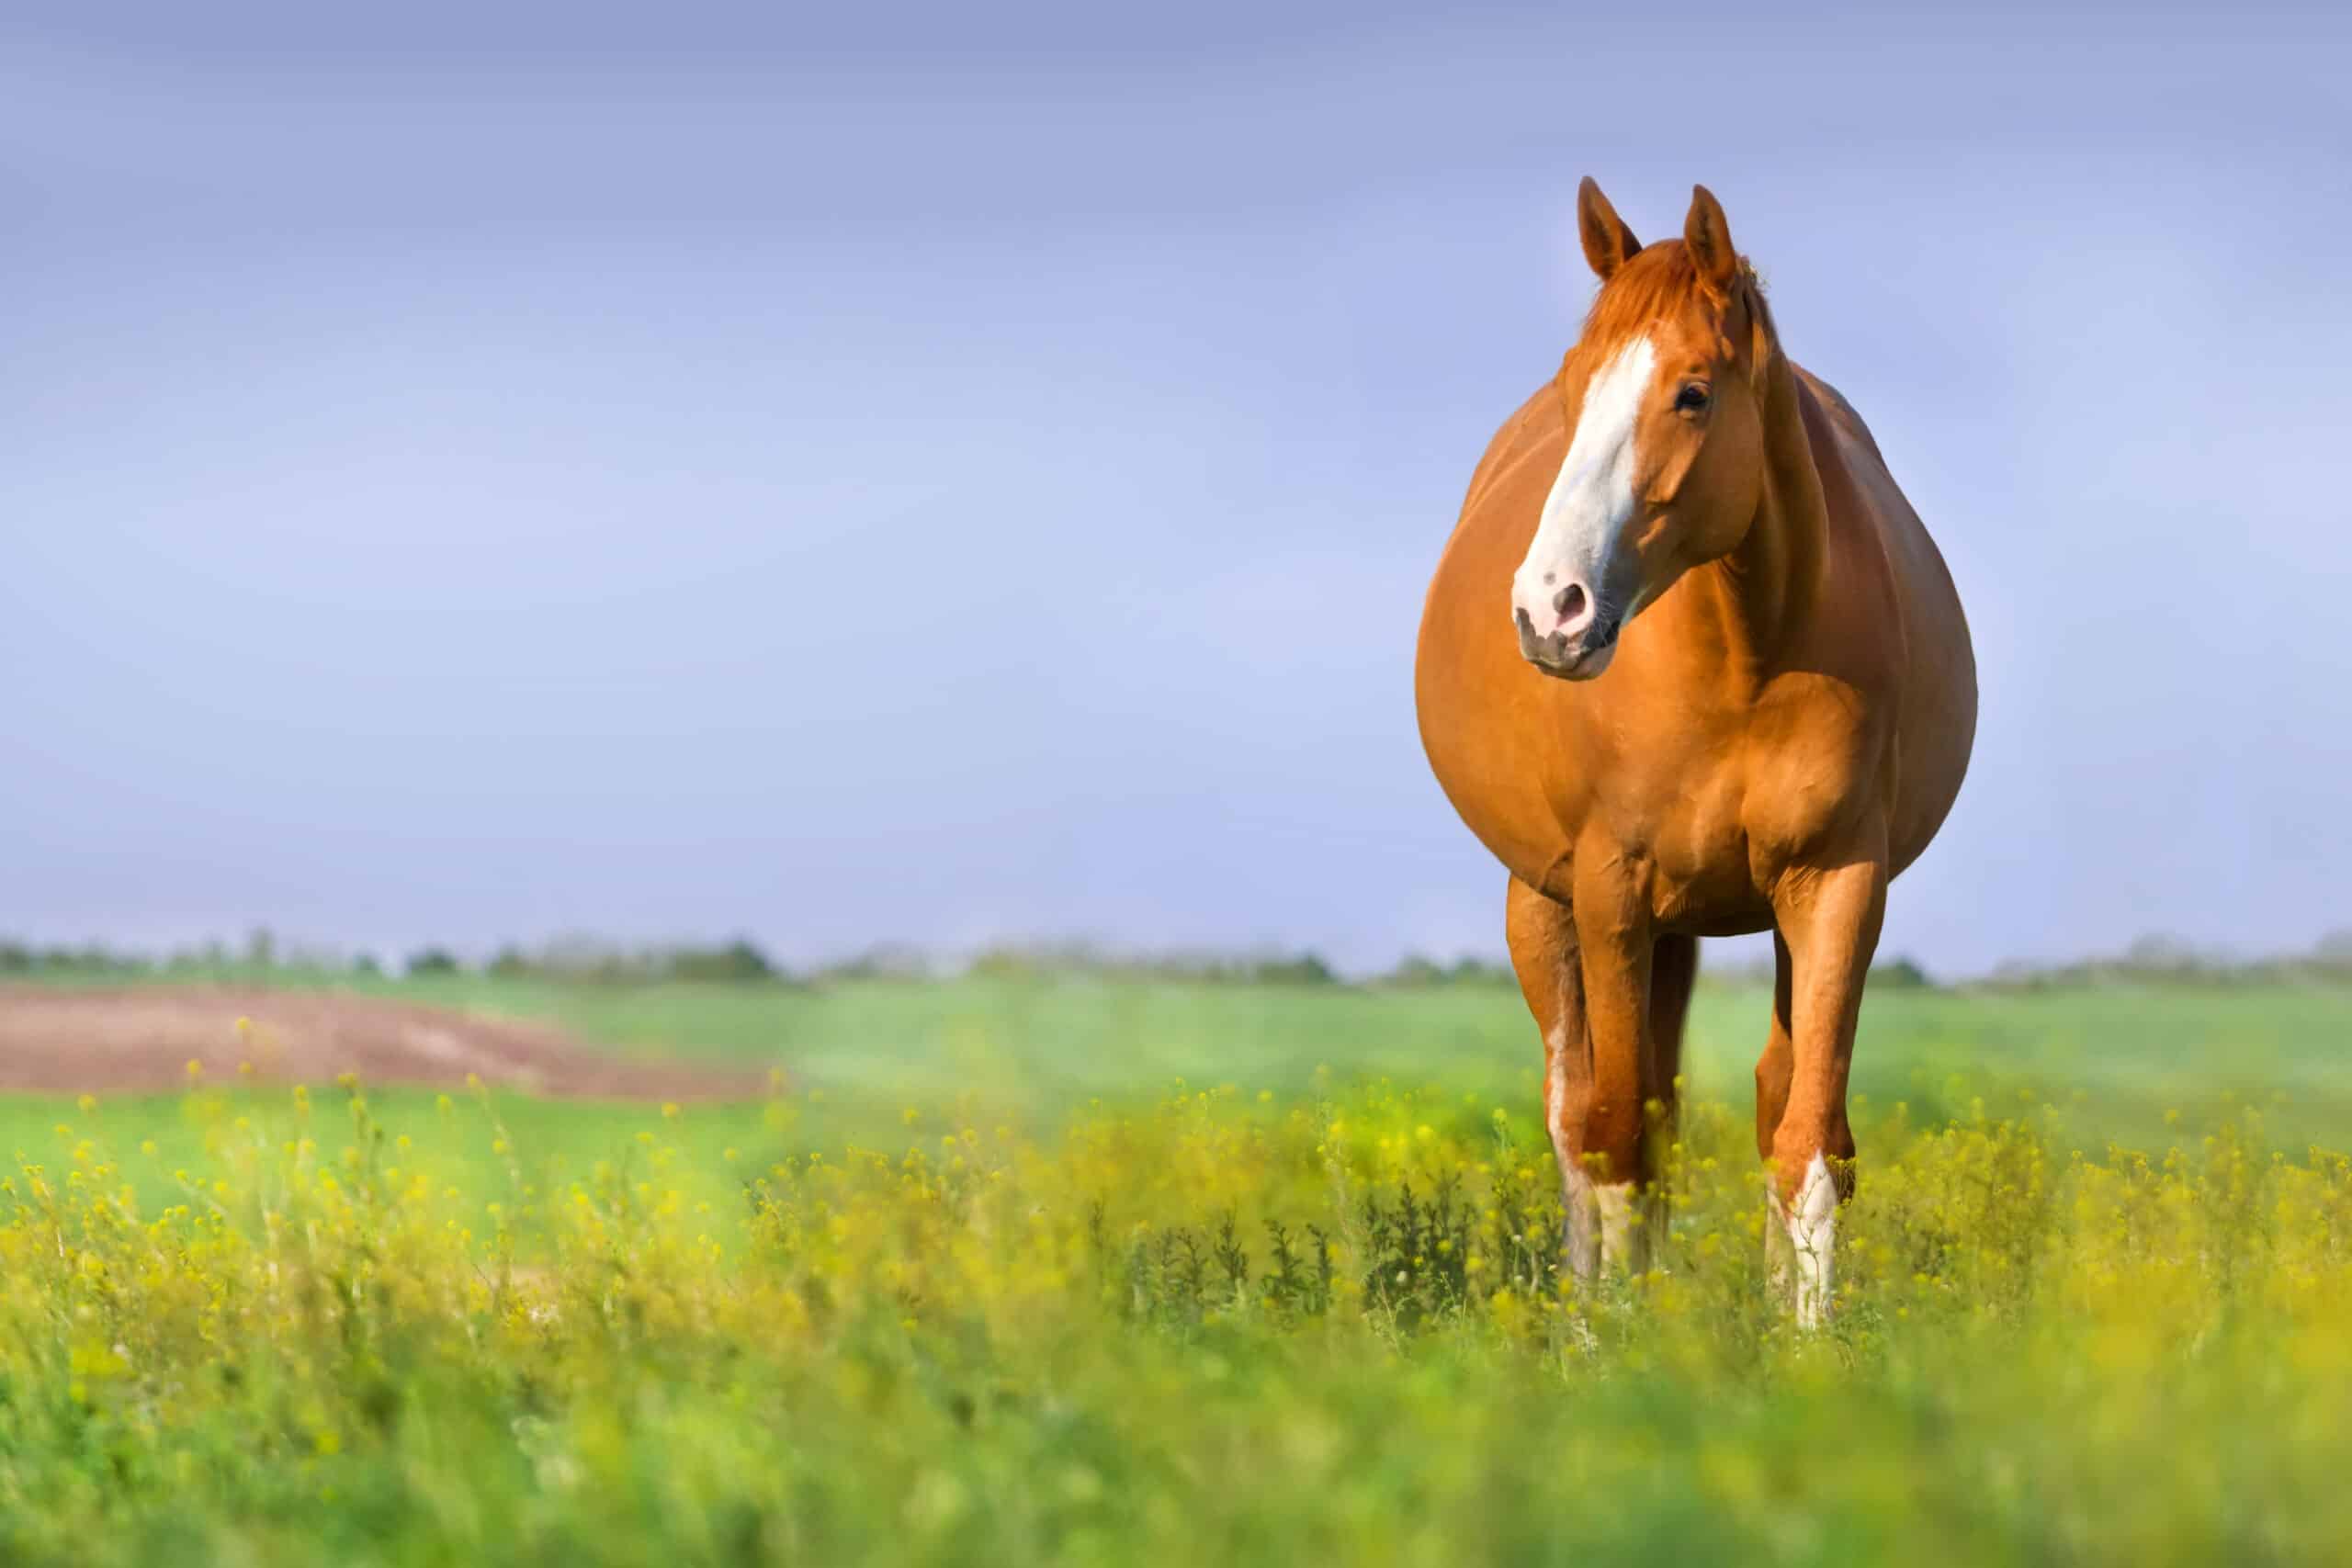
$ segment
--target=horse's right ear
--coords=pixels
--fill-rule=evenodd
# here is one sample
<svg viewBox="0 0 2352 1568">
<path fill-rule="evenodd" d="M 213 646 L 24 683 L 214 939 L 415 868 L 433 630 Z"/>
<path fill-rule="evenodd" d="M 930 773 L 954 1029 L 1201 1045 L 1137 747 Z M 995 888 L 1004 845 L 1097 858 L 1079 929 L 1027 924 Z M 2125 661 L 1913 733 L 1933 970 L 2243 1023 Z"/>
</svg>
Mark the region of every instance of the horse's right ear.
<svg viewBox="0 0 2352 1568">
<path fill-rule="evenodd" d="M 1612 208 L 1594 180 L 1588 175 L 1580 182 L 1577 206 L 1579 232 L 1584 254 L 1595 273 L 1605 281 L 1642 248 L 1639 241 Z"/>
</svg>

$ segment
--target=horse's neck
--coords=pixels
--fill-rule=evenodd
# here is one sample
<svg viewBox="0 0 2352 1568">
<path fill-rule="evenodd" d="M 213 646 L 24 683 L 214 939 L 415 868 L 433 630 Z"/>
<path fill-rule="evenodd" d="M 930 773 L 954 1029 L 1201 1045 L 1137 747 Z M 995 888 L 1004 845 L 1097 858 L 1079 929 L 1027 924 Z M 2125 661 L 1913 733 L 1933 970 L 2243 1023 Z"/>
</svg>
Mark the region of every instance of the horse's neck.
<svg viewBox="0 0 2352 1568">
<path fill-rule="evenodd" d="M 1808 411 L 1810 398 L 1783 353 L 1775 352 L 1767 369 L 1764 405 L 1764 470 L 1758 512 L 1740 545 L 1713 565 L 1722 575 L 1725 648 L 1735 660 L 1759 673 L 1801 636 L 1818 602 L 1827 567 L 1828 521 L 1813 433 L 1821 424 L 1817 410 Z"/>
</svg>

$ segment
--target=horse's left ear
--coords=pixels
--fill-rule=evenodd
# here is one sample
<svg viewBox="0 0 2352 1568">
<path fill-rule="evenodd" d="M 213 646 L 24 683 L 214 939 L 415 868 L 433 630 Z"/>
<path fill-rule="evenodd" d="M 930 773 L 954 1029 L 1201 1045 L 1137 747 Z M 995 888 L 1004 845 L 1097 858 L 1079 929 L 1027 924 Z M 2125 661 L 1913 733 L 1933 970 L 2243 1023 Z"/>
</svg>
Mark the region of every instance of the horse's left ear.
<svg viewBox="0 0 2352 1568">
<path fill-rule="evenodd" d="M 1590 267 L 1604 282 L 1643 248 L 1639 241 L 1605 197 L 1595 180 L 1589 174 L 1580 181 L 1578 196 L 1578 218 L 1580 243 Z"/>
<path fill-rule="evenodd" d="M 1687 216 L 1684 238 L 1687 250 L 1703 285 L 1719 299 L 1727 297 L 1740 264 L 1721 204 L 1703 185 L 1694 186 L 1691 204 Z"/>
</svg>

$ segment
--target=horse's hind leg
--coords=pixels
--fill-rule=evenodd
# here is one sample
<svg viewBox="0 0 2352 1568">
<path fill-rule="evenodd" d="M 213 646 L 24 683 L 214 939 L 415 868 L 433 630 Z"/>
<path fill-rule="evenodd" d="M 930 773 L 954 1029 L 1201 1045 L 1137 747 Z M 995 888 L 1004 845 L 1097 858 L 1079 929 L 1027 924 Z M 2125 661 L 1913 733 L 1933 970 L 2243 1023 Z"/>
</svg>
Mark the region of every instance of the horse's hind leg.
<svg viewBox="0 0 2352 1568">
<path fill-rule="evenodd" d="M 1507 892 L 1506 931 L 1509 953 L 1525 1000 L 1542 1035 L 1545 1055 L 1544 1122 L 1555 1153 L 1562 1183 L 1565 1264 L 1578 1280 L 1590 1280 L 1600 1264 L 1600 1229 L 1591 1178 L 1585 1166 L 1587 1120 L 1593 1100 L 1591 1043 L 1584 1015 L 1583 981 L 1570 910 L 1513 877 Z"/>
<path fill-rule="evenodd" d="M 1662 1176 L 1664 1168 L 1660 1156 L 1679 1139 L 1679 1103 L 1684 1032 L 1699 968 L 1699 942 L 1696 937 L 1669 934 L 1655 942 L 1651 968 L 1649 1003 L 1651 1059 L 1644 1073 L 1645 1096 L 1659 1106 L 1659 1113 L 1648 1129 L 1654 1152 L 1646 1168 Z M 1647 1198 L 1648 1218 L 1657 1235 L 1663 1235 L 1667 1215 L 1665 1182 L 1654 1179 Z"/>
<path fill-rule="evenodd" d="M 1769 1163 L 1772 1157 L 1775 1139 L 1790 1098 L 1794 1065 L 1791 1021 L 1792 1007 L 1792 961 L 1788 943 L 1776 929 L 1773 933 L 1775 961 L 1773 1001 L 1767 1044 L 1756 1066 L 1756 1137 L 1759 1158 Z M 1791 1234 L 1778 1219 L 1777 1201 L 1771 1199 L 1768 1180 L 1768 1201 L 1776 1212 L 1765 1227 L 1768 1278 L 1775 1296 L 1792 1305 L 1795 1298 L 1795 1258 Z"/>
<path fill-rule="evenodd" d="M 1767 1044 L 1756 1066 L 1756 1133 L 1759 1159 L 1770 1160 L 1774 1140 L 1790 1096 L 1794 1063 L 1791 1026 L 1792 1004 L 1792 960 L 1787 942 L 1775 929 L 1773 936 L 1775 960 L 1773 1005 Z"/>
<path fill-rule="evenodd" d="M 1668 934 L 1657 940 L 1653 953 L 1649 1001 L 1652 1060 L 1645 1076 L 1648 1095 L 1661 1104 L 1665 1115 L 1658 1130 L 1669 1142 L 1676 1132 L 1684 1030 L 1699 969 L 1698 938 Z"/>
</svg>

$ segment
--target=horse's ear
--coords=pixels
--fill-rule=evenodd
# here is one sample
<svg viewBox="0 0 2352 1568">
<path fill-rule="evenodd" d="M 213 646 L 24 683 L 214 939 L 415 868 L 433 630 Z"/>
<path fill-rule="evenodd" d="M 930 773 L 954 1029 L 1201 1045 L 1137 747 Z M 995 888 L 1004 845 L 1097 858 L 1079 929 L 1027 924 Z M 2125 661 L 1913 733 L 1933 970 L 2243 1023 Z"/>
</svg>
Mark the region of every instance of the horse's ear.
<svg viewBox="0 0 2352 1568">
<path fill-rule="evenodd" d="M 1727 220 L 1720 203 L 1703 185 L 1694 186 L 1691 204 L 1686 218 L 1685 245 L 1703 286 L 1720 299 L 1727 296 L 1739 266 L 1739 259 L 1729 232 Z"/>
<path fill-rule="evenodd" d="M 1643 247 L 1638 240 L 1612 208 L 1594 180 L 1588 175 L 1580 182 L 1577 205 L 1579 234 L 1584 254 L 1594 272 L 1605 281 Z"/>
</svg>

